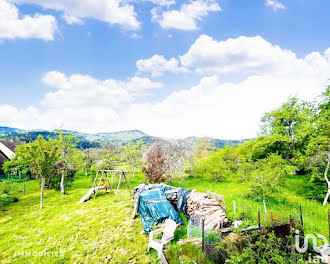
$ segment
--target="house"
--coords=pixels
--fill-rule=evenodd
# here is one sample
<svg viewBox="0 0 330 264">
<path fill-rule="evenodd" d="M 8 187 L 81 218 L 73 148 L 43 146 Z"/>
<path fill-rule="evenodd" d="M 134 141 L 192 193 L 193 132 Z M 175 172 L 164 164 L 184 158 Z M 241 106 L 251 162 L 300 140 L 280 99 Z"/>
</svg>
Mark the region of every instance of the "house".
<svg viewBox="0 0 330 264">
<path fill-rule="evenodd" d="M 15 155 L 15 150 L 16 146 L 20 145 L 21 143 L 12 142 L 10 141 L 0 140 L 0 175 L 4 173 L 3 172 L 1 169 L 4 162 L 12 159 L 16 154 Z"/>
</svg>

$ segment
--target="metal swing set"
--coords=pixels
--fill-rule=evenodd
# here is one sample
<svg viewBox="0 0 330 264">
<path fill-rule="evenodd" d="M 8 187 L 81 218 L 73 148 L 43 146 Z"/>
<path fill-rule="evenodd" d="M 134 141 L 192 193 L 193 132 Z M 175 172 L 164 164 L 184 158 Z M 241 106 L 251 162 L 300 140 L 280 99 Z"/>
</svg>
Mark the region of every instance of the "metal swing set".
<svg viewBox="0 0 330 264">
<path fill-rule="evenodd" d="M 122 179 L 124 179 L 127 187 L 131 195 L 131 192 L 129 182 L 127 178 L 127 171 L 119 170 L 98 170 L 95 178 L 93 184 L 92 188 L 94 188 L 94 197 L 96 197 L 98 190 L 102 189 L 106 189 L 106 193 L 113 191 L 114 188 L 116 184 L 115 185 L 116 178 L 119 175 L 117 190 L 116 189 L 115 197 L 115 199 L 117 195 L 121 184 Z M 109 173 L 111 178 L 111 183 L 109 180 Z M 97 180 L 98 181 L 98 185 L 96 187 L 96 185 Z M 98 180 L 99 177 L 99 182 Z"/>
<path fill-rule="evenodd" d="M 107 194 L 108 193 L 112 191 L 116 188 L 116 179 L 118 179 L 118 183 L 117 188 L 115 192 L 115 198 L 117 197 L 121 183 L 123 179 L 125 180 L 125 184 L 128 189 L 130 193 L 131 196 L 132 194 L 130 188 L 129 182 L 127 176 L 128 171 L 120 170 L 98 170 L 95 177 L 92 188 L 90 188 L 88 192 L 82 197 L 78 203 L 82 203 L 85 202 L 94 192 L 94 199 L 100 189 L 106 189 Z"/>
</svg>

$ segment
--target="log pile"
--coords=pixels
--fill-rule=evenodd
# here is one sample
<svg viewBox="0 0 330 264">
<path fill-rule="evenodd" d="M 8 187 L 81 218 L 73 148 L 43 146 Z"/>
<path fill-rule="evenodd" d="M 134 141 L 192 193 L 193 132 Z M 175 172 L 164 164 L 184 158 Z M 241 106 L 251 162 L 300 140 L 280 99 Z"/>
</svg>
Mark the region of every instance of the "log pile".
<svg viewBox="0 0 330 264">
<path fill-rule="evenodd" d="M 204 218 L 205 230 L 210 230 L 214 229 L 218 230 L 222 228 L 228 221 L 228 220 L 224 211 L 219 204 L 217 200 L 209 198 L 207 194 L 195 192 L 192 192 L 188 195 L 185 209 L 186 213 L 195 224 L 202 225 L 202 221 Z"/>
<path fill-rule="evenodd" d="M 187 197 L 185 209 L 185 213 L 193 222 L 201 227 L 202 225 L 202 220 L 204 220 L 204 226 L 205 230 L 213 230 L 211 229 L 220 230 L 228 221 L 224 209 L 222 208 L 217 200 L 213 198 L 210 198 L 208 194 L 196 192 L 193 190 Z M 167 185 L 167 186 L 172 188 L 166 192 L 166 196 L 167 200 L 171 203 L 173 207 L 177 210 L 177 206 L 178 200 L 177 193 L 178 189 Z M 151 186 L 146 185 L 147 189 L 151 189 Z M 135 193 L 136 199 L 138 195 L 138 193 L 139 192 Z"/>
<path fill-rule="evenodd" d="M 205 223 L 205 230 L 220 229 L 228 222 L 228 220 L 224 211 L 217 200 L 209 197 L 207 194 L 198 192 L 192 191 L 187 197 L 185 212 L 196 225 L 202 226 L 202 220 L 205 220 L 204 225 Z M 169 201 L 176 210 L 177 208 L 177 204 L 178 200 L 177 195 L 177 191 L 176 193 L 174 188 L 173 191 L 167 191 L 166 196 Z"/>
</svg>

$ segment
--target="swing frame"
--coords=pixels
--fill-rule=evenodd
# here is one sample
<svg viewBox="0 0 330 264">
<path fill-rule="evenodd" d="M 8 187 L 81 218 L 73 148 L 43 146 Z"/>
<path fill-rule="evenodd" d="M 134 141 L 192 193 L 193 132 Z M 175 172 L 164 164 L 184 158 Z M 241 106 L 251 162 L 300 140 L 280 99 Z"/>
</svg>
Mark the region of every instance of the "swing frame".
<svg viewBox="0 0 330 264">
<path fill-rule="evenodd" d="M 127 187 L 130 193 L 131 196 L 132 194 L 130 188 L 129 182 L 127 178 L 127 173 L 129 172 L 122 170 L 98 170 L 95 177 L 92 188 L 94 188 L 94 198 L 95 198 L 98 192 L 98 190 L 102 189 L 106 189 L 107 194 L 108 193 L 115 190 L 113 190 L 115 182 L 115 177 L 119 177 L 118 181 L 118 185 L 115 194 L 115 198 L 117 197 L 122 179 L 124 178 Z M 109 175 L 110 173 L 111 181 L 111 185 L 109 179 Z M 98 185 L 96 185 L 96 184 L 99 177 Z"/>
</svg>

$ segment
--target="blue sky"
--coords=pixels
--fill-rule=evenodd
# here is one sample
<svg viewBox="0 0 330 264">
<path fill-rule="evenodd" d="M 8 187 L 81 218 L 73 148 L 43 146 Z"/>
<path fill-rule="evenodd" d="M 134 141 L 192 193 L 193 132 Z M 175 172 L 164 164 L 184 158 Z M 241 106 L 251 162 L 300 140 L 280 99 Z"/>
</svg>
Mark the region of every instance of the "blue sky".
<svg viewBox="0 0 330 264">
<path fill-rule="evenodd" d="M 243 138 L 256 136 L 262 113 L 278 106 L 290 96 L 299 96 L 303 99 L 311 99 L 322 92 L 330 75 L 330 2 L 325 0 L 251 0 L 247 1 L 229 0 L 192 0 L 188 1 L 166 0 L 133 0 L 129 1 L 113 0 L 0 0 L 0 125 L 13 126 L 23 128 L 42 128 L 49 129 L 64 128 L 89 132 L 140 129 L 155 136 L 182 137 L 192 135 L 225 138 Z"/>
</svg>

